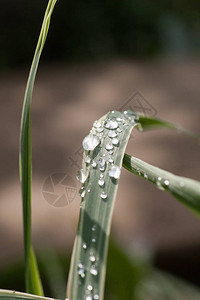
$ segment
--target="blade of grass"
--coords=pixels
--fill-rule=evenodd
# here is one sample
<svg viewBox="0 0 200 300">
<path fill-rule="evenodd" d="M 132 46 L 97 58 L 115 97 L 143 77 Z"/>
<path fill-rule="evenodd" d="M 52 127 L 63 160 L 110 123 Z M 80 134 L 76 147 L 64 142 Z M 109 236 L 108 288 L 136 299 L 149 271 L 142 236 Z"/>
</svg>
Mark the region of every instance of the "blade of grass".
<svg viewBox="0 0 200 300">
<path fill-rule="evenodd" d="M 200 182 L 187 178 L 178 176 L 166 171 L 151 165 L 139 159 L 129 155 L 125 153 L 123 161 L 123 167 L 134 174 L 142 177 L 148 181 L 154 184 L 159 188 L 168 192 L 182 203 L 192 210 L 196 215 L 200 216 Z"/>
<path fill-rule="evenodd" d="M 32 300 L 56 300 L 54 299 L 45 297 L 37 296 L 25 293 L 18 292 L 10 290 L 4 290 L 0 289 L 0 299 L 5 300 L 22 300 L 26 299 L 27 300 L 31 299 Z"/>
<path fill-rule="evenodd" d="M 31 102 L 33 89 L 37 70 L 40 58 L 46 39 L 50 23 L 50 18 L 57 0 L 49 0 L 46 10 L 34 56 L 29 75 L 26 87 L 22 113 L 20 135 L 20 155 L 19 159 L 20 177 L 22 189 L 23 207 L 23 216 L 24 238 L 25 264 L 25 273 L 26 291 L 34 294 L 43 295 L 43 291 L 38 270 L 35 257 L 31 248 L 31 189 L 32 167 L 31 139 Z"/>
<path fill-rule="evenodd" d="M 162 128 L 166 128 L 170 129 L 175 130 L 179 133 L 182 133 L 187 135 L 195 139 L 199 142 L 200 142 L 200 136 L 184 128 L 179 125 L 165 121 L 162 120 L 157 118 L 146 116 L 139 116 L 139 124 L 137 127 L 140 131 L 152 129 Z"/>
<path fill-rule="evenodd" d="M 68 283 L 67 293 L 69 300 L 85 299 L 86 295 L 92 299 L 103 299 L 104 293 L 104 287 L 106 268 L 108 241 L 110 233 L 111 221 L 112 215 L 118 183 L 119 173 L 112 171 L 116 170 L 120 171 L 121 166 L 124 153 L 132 128 L 137 124 L 135 120 L 135 114 L 131 113 L 126 115 L 119 112 L 113 112 L 107 114 L 98 121 L 90 133 L 89 138 L 84 139 L 84 147 L 89 150 L 84 152 L 83 165 L 83 170 L 80 175 L 83 184 L 80 191 L 82 197 L 78 229 L 73 250 Z M 96 148 L 91 151 L 86 147 L 91 144 L 95 144 L 97 142 Z M 118 142 L 109 136 L 116 134 Z M 111 177 L 115 172 L 116 178 Z M 93 141 L 91 143 L 91 138 L 94 134 Z"/>
</svg>

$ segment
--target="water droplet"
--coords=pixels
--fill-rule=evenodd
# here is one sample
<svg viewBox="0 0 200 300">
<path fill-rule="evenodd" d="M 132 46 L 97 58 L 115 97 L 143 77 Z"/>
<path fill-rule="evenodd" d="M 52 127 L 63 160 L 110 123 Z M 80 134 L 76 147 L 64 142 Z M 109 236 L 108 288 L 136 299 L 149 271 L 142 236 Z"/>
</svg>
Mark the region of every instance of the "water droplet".
<svg viewBox="0 0 200 300">
<path fill-rule="evenodd" d="M 108 137 L 113 138 L 117 136 L 117 133 L 114 131 L 109 131 L 108 133 Z"/>
<path fill-rule="evenodd" d="M 114 145 L 118 145 L 119 141 L 117 138 L 113 138 L 112 141 L 113 146 Z"/>
<path fill-rule="evenodd" d="M 163 191 L 164 191 L 164 189 L 161 182 L 162 178 L 159 176 L 157 179 L 156 184 L 158 188 L 159 189 Z"/>
<path fill-rule="evenodd" d="M 91 158 L 88 156 L 85 157 L 85 162 L 88 163 L 90 163 L 91 162 Z"/>
<path fill-rule="evenodd" d="M 106 162 L 104 158 L 100 158 L 99 163 L 100 167 L 99 168 L 100 171 L 105 171 L 106 166 Z"/>
<path fill-rule="evenodd" d="M 96 260 L 95 256 L 93 255 L 92 254 L 89 258 L 89 259 L 91 262 L 95 262 Z"/>
<path fill-rule="evenodd" d="M 87 287 L 88 290 L 91 291 L 93 290 L 93 287 L 90 283 Z"/>
<path fill-rule="evenodd" d="M 108 151 L 113 149 L 113 145 L 111 143 L 107 143 L 105 147 L 107 149 L 105 150 L 109 150 Z"/>
<path fill-rule="evenodd" d="M 101 180 L 104 176 L 103 174 L 100 174 L 100 175 Z"/>
<path fill-rule="evenodd" d="M 99 300 L 99 295 L 98 294 L 94 294 L 94 298 L 93 296 L 94 300 Z"/>
<path fill-rule="evenodd" d="M 144 174 L 144 178 L 147 179 L 148 179 L 148 176 L 145 172 Z"/>
<path fill-rule="evenodd" d="M 90 273 L 95 276 L 99 275 L 98 274 L 98 272 L 95 265 L 92 265 L 90 269 Z"/>
<path fill-rule="evenodd" d="M 170 184 L 169 180 L 165 180 L 164 183 L 165 186 L 169 186 L 169 182 Z"/>
<path fill-rule="evenodd" d="M 92 243 L 95 243 L 96 242 L 96 238 L 92 238 Z"/>
<path fill-rule="evenodd" d="M 106 199 L 107 198 L 107 194 L 103 191 L 100 196 L 102 199 Z"/>
<path fill-rule="evenodd" d="M 92 165 L 93 168 L 96 168 L 97 166 L 97 162 L 93 160 L 91 165 Z"/>
<path fill-rule="evenodd" d="M 76 177 L 78 181 L 82 182 L 80 183 L 85 183 L 85 182 L 87 179 L 89 175 L 89 170 L 87 168 L 83 168 L 85 169 L 81 169 L 80 172 L 79 170 Z"/>
<path fill-rule="evenodd" d="M 114 161 L 111 157 L 109 160 L 109 164 L 110 162 L 112 164 Z"/>
<path fill-rule="evenodd" d="M 91 191 L 89 188 L 88 190 L 87 190 L 89 194 Z"/>
<path fill-rule="evenodd" d="M 102 179 L 99 179 L 98 182 L 99 186 L 103 187 L 105 183 L 106 182 Z"/>
<path fill-rule="evenodd" d="M 114 120 L 108 120 L 107 124 L 105 126 L 106 128 L 111 129 L 116 129 L 118 126 L 118 122 Z"/>
<path fill-rule="evenodd" d="M 183 186 L 184 188 L 185 184 L 184 182 L 180 182 L 179 184 L 182 188 Z"/>
<path fill-rule="evenodd" d="M 78 265 L 78 275 L 80 275 L 83 279 L 85 276 L 85 274 L 86 270 L 84 266 L 80 263 Z"/>
<path fill-rule="evenodd" d="M 117 132 L 120 133 L 122 132 L 122 129 L 121 128 L 117 128 Z"/>
<path fill-rule="evenodd" d="M 138 120 L 138 116 L 134 111 L 130 110 L 128 110 L 124 111 L 125 118 L 126 116 L 130 121 L 131 119 L 135 121 L 136 120 Z"/>
<path fill-rule="evenodd" d="M 83 199 L 85 197 L 86 191 L 84 188 L 82 188 L 80 194 L 80 195 Z"/>
<path fill-rule="evenodd" d="M 87 244 L 84 242 L 82 245 L 83 249 L 87 249 Z"/>
<path fill-rule="evenodd" d="M 109 171 L 109 176 L 113 178 L 118 179 L 120 176 L 121 171 L 120 167 L 119 167 L 115 165 L 113 165 Z"/>
<path fill-rule="evenodd" d="M 86 295 L 86 300 L 92 300 L 92 298 L 89 294 L 87 297 Z"/>
<path fill-rule="evenodd" d="M 99 163 L 100 167 L 105 166 L 106 161 L 105 160 L 104 158 L 100 158 L 99 161 Z"/>
<path fill-rule="evenodd" d="M 96 128 L 100 128 L 101 126 L 101 122 L 97 121 L 96 120 L 93 124 L 94 127 Z"/>
<path fill-rule="evenodd" d="M 115 119 L 119 122 L 123 121 L 121 120 L 123 119 L 118 117 Z"/>
<path fill-rule="evenodd" d="M 94 224 L 91 229 L 93 231 L 97 230 L 96 229 L 96 225 Z"/>
<path fill-rule="evenodd" d="M 96 128 L 96 132 L 100 133 L 104 131 L 104 128 L 102 127 L 98 127 L 100 128 Z"/>
<path fill-rule="evenodd" d="M 109 153 L 110 154 L 112 155 L 114 152 L 113 150 L 110 150 Z"/>
<path fill-rule="evenodd" d="M 85 137 L 83 141 L 83 148 L 87 151 L 91 151 L 93 150 L 99 145 L 100 141 L 99 137 L 95 135 L 89 135 Z"/>
</svg>

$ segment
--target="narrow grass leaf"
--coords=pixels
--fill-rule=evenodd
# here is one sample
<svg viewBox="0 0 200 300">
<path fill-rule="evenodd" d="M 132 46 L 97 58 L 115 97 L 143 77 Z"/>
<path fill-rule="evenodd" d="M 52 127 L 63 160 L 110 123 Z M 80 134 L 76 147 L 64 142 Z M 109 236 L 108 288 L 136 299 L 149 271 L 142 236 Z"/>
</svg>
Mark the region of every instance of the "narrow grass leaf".
<svg viewBox="0 0 200 300">
<path fill-rule="evenodd" d="M 36 48 L 27 83 L 24 100 L 22 113 L 20 135 L 20 155 L 19 159 L 20 177 L 22 187 L 23 209 L 24 237 L 25 261 L 25 271 L 26 291 L 34 294 L 43 295 L 42 287 L 36 262 L 33 252 L 31 249 L 31 188 L 32 166 L 31 139 L 31 102 L 33 89 L 37 70 L 40 58 L 45 42 L 49 27 L 51 15 L 57 0 L 49 0 L 45 14 L 41 30 Z"/>
<path fill-rule="evenodd" d="M 89 135 L 83 140 L 84 154 L 82 168 L 77 176 L 82 185 L 80 192 L 81 198 L 79 223 L 73 251 L 68 283 L 67 295 L 70 300 L 85 299 L 103 299 L 106 268 L 108 241 L 110 233 L 111 221 L 117 188 L 125 149 L 132 129 L 137 123 L 137 117 L 135 113 L 129 112 L 126 114 L 114 111 L 106 115 L 94 123 Z"/>
<path fill-rule="evenodd" d="M 151 165 L 139 159 L 129 155 L 125 153 L 123 161 L 123 167 L 129 171 L 139 176 L 156 185 L 160 189 L 168 192 L 182 203 L 192 210 L 196 214 L 199 216 L 200 212 L 200 182 L 187 178 L 178 176 L 166 171 Z"/>
<path fill-rule="evenodd" d="M 200 142 L 200 136 L 184 128 L 179 125 L 165 121 L 162 120 L 157 118 L 146 116 L 139 116 L 139 124 L 137 127 L 140 131 L 152 129 L 162 128 L 166 128 L 174 130 L 178 132 L 178 133 L 182 133 L 187 135 L 195 139 L 199 142 Z"/>
<path fill-rule="evenodd" d="M 54 299 L 45 297 L 37 296 L 25 293 L 23 293 L 11 290 L 4 290 L 0 289 L 0 299 L 5 300 L 36 300 L 56 300 Z"/>
</svg>

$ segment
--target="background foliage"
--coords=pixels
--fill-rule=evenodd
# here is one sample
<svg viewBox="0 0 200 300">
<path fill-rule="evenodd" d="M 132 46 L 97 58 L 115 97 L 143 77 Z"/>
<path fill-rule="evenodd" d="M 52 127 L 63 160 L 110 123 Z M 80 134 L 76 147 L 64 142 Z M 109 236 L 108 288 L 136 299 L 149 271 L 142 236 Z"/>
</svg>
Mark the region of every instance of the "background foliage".
<svg viewBox="0 0 200 300">
<path fill-rule="evenodd" d="M 200 4 L 198 0 L 185 1 L 175 0 L 154 2 L 153 0 L 147 0 L 143 1 L 135 0 L 119 1 L 121 0 L 99 1 L 66 0 L 59 2 L 56 8 L 56 13 L 53 17 L 54 21 L 48 40 L 48 46 L 44 54 L 44 60 L 75 60 L 79 61 L 124 56 L 143 58 L 168 53 L 177 53 L 180 55 L 191 53 L 198 53 L 200 49 Z M 28 63 L 32 57 L 38 34 L 42 20 L 42 14 L 48 1 L 24 1 L 26 0 L 12 1 L 2 0 L 0 14 L 0 33 L 1 37 L 0 58 L 0 67 L 10 67 L 14 65 Z M 26 40 L 26 47 L 24 47 L 24 40 Z M 15 50 L 13 53 L 13 45 Z"/>
</svg>

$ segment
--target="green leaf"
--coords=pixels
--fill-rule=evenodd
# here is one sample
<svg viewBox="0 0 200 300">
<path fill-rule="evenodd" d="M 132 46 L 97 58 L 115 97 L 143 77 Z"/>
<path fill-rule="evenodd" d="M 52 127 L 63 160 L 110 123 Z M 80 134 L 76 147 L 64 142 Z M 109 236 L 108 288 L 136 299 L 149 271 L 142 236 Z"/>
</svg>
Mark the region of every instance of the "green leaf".
<svg viewBox="0 0 200 300">
<path fill-rule="evenodd" d="M 195 287 L 186 282 L 183 281 L 165 272 L 162 272 L 151 267 L 149 274 L 139 285 L 136 290 L 137 300 L 175 300 L 196 300 L 200 299 L 200 291 Z"/>
<path fill-rule="evenodd" d="M 49 0 L 45 14 L 36 49 L 30 71 L 27 83 L 24 100 L 22 113 L 20 135 L 20 155 L 19 159 L 20 177 L 22 187 L 23 209 L 24 237 L 25 261 L 25 271 L 26 291 L 34 294 L 43 295 L 42 285 L 40 281 L 39 274 L 35 258 L 33 252 L 31 248 L 31 191 L 32 169 L 31 137 L 31 102 L 33 89 L 37 70 L 41 54 L 44 46 L 48 31 L 52 12 L 56 3 L 56 0 Z"/>
<path fill-rule="evenodd" d="M 187 135 L 195 139 L 199 142 L 200 142 L 200 136 L 186 129 L 185 129 L 179 125 L 165 121 L 164 121 L 160 119 L 147 116 L 139 116 L 139 124 L 137 127 L 140 131 L 152 129 L 162 128 L 166 128 L 175 130 L 179 133 L 182 133 Z"/>
<path fill-rule="evenodd" d="M 44 297 L 37 296 L 25 293 L 18 292 L 9 290 L 4 290 L 0 289 L 0 299 L 3 300 L 30 300 L 28 299 L 35 300 L 55 300 L 55 299 Z"/>
<path fill-rule="evenodd" d="M 111 221 L 118 184 L 118 178 L 122 163 L 125 149 L 132 129 L 137 123 L 135 113 L 131 112 L 124 114 L 115 111 L 104 116 L 99 121 L 95 123 L 89 136 L 83 142 L 85 150 L 83 161 L 82 170 L 79 175 L 79 177 L 83 184 L 80 192 L 82 196 L 78 229 L 75 241 L 72 257 L 68 285 L 67 296 L 71 300 L 83 299 L 87 294 L 91 294 L 95 299 L 94 295 L 97 294 L 103 300 L 106 268 L 108 242 L 110 233 Z M 109 176 L 111 169 L 116 178 Z M 109 136 L 116 134 L 115 140 Z M 96 148 L 92 150 L 89 146 L 95 146 L 96 142 Z"/>
<path fill-rule="evenodd" d="M 183 204 L 185 204 L 189 208 L 196 214 L 199 216 L 200 210 L 200 182 L 187 178 L 178 176 L 166 171 L 159 168 L 153 166 L 139 159 L 129 155 L 125 153 L 123 161 L 123 167 L 129 171 L 137 175 L 142 177 L 148 181 L 154 184 L 159 188 L 168 192 L 177 199 Z"/>
</svg>

